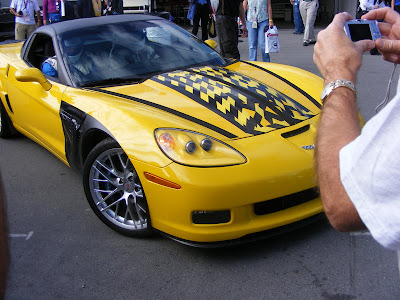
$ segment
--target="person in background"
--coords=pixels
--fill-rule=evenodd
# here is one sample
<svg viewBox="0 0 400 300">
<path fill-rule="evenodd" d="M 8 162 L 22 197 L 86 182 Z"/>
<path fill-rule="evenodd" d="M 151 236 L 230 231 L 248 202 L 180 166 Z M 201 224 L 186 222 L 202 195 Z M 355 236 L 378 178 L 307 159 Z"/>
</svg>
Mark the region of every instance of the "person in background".
<svg viewBox="0 0 400 300">
<path fill-rule="evenodd" d="M 76 1 L 68 0 L 63 0 L 64 2 L 65 14 L 66 15 L 62 16 L 62 21 L 75 19 L 81 17 L 79 16 L 78 7 Z"/>
<path fill-rule="evenodd" d="M 249 56 L 249 61 L 257 61 L 257 49 L 259 45 L 261 51 L 262 61 L 265 62 L 270 62 L 270 57 L 269 53 L 265 53 L 265 31 L 270 27 L 274 26 L 272 15 L 271 0 L 244 0 L 243 4 L 244 10 L 247 10 L 247 17 L 246 24 L 248 32 Z"/>
<path fill-rule="evenodd" d="M 211 3 L 210 0 L 194 0 L 193 4 L 191 5 L 195 5 L 195 12 L 193 20 L 193 26 L 192 33 L 197 36 L 200 20 L 201 20 L 202 35 L 202 39 L 203 41 L 208 39 L 208 22 L 209 18 L 212 13 Z"/>
<path fill-rule="evenodd" d="M 43 11 L 42 9 L 43 15 L 43 24 L 45 25 L 53 23 L 60 22 L 61 20 L 61 0 L 43 0 Z"/>
<path fill-rule="evenodd" d="M 2 183 L 1 174 L 0 175 L 0 299 L 4 299 L 5 292 L 6 288 L 8 268 L 9 264 L 9 257 L 8 238 L 6 206 L 5 196 L 3 187 Z"/>
<path fill-rule="evenodd" d="M 218 6 L 216 13 L 216 29 L 219 40 L 220 51 L 221 55 L 227 58 L 240 59 L 240 54 L 238 48 L 238 25 L 237 18 L 239 17 L 242 23 L 243 37 L 247 37 L 247 29 L 243 4 L 243 0 L 220 0 Z"/>
<path fill-rule="evenodd" d="M 104 0 L 103 7 L 103 15 L 110 15 L 123 14 L 123 1 L 121 0 Z"/>
<path fill-rule="evenodd" d="M 391 3 L 391 8 L 398 12 L 399 14 L 400 12 L 400 0 L 392 0 Z"/>
<path fill-rule="evenodd" d="M 41 68 L 43 73 L 46 75 L 57 78 L 58 76 L 57 65 L 57 61 L 56 56 L 55 56 L 47 58 L 42 64 L 42 66 Z"/>
<path fill-rule="evenodd" d="M 10 7 L 10 11 L 15 17 L 15 40 L 24 40 L 29 37 L 34 30 L 41 25 L 41 20 L 40 9 L 37 0 L 12 0 Z M 36 26 L 35 19 L 35 11 L 37 18 L 37 24 Z"/>
<path fill-rule="evenodd" d="M 379 8 L 379 1 L 373 0 L 359 0 L 359 6 L 356 14 L 356 18 L 360 20 L 361 16 L 367 13 L 371 10 Z"/>
<path fill-rule="evenodd" d="M 101 0 L 92 0 L 92 3 L 94 12 L 94 16 L 97 17 L 102 15 L 102 4 Z"/>
<path fill-rule="evenodd" d="M 303 34 L 304 32 L 304 25 L 301 17 L 300 10 L 300 0 L 290 0 L 290 1 L 293 6 L 293 14 L 295 29 L 293 33 L 296 34 Z"/>
<path fill-rule="evenodd" d="M 357 19 L 361 19 L 362 16 L 372 10 L 375 9 L 379 8 L 380 0 L 360 0 L 359 2 L 359 6 L 357 11 L 356 16 Z M 375 48 L 370 51 L 371 56 L 372 55 L 380 55 L 379 51 Z"/>
<path fill-rule="evenodd" d="M 362 64 L 362 54 L 375 47 L 380 51 L 384 60 L 396 64 L 400 63 L 400 15 L 389 7 L 372 10 L 361 18 L 365 19 L 386 21 L 379 23 L 379 29 L 385 38 L 352 42 L 343 29 L 345 22 L 353 18 L 347 13 L 337 14 L 331 24 L 318 34 L 318 41 L 314 50 L 314 61 L 324 79 L 326 87 L 321 96 L 323 104 L 320 124 L 317 135 L 315 156 L 321 197 L 325 212 L 332 226 L 342 232 L 361 230 L 367 228 L 375 240 L 385 247 L 400 251 L 400 172 L 400 139 L 397 132 L 400 127 L 400 93 L 399 88 L 395 97 L 361 128 L 358 115 L 357 100 L 362 101 L 367 99 L 357 99 L 355 85 L 357 74 Z"/>
<path fill-rule="evenodd" d="M 314 26 L 319 6 L 319 1 L 317 0 L 300 0 L 300 11 L 305 28 L 303 40 L 303 46 L 307 46 L 311 44 L 315 44 L 316 43 L 316 39 L 314 30 Z"/>
<path fill-rule="evenodd" d="M 82 18 L 86 18 L 93 17 L 95 16 L 93 7 L 92 0 L 78 0 L 77 4 L 78 8 L 79 16 Z"/>
</svg>

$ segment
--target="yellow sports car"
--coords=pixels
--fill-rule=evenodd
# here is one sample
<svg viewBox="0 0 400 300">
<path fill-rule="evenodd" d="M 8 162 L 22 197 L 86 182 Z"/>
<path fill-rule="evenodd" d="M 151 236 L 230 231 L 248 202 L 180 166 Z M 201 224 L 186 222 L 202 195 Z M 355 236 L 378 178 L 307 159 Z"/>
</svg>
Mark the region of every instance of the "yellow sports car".
<svg viewBox="0 0 400 300">
<path fill-rule="evenodd" d="M 313 220 L 323 211 L 317 191 L 313 167 L 314 141 L 321 105 L 319 98 L 323 87 L 322 78 L 297 68 L 271 63 L 237 61 L 224 59 L 212 48 L 181 28 L 163 19 L 149 15 L 120 15 L 68 21 L 40 27 L 24 43 L 15 41 L 0 45 L 0 136 L 5 138 L 18 131 L 46 148 L 67 165 L 82 170 L 84 188 L 89 204 L 101 221 L 121 234 L 139 237 L 148 235 L 156 230 L 183 243 L 199 246 L 223 245 L 260 238 L 296 227 Z M 2 153 L 3 160 L 8 153 Z"/>
</svg>

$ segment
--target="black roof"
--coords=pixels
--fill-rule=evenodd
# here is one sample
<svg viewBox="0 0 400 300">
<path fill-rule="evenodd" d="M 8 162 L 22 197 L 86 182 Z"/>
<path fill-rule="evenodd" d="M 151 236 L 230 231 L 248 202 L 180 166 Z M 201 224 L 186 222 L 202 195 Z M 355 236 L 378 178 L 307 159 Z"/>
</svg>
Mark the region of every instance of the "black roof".
<svg viewBox="0 0 400 300">
<path fill-rule="evenodd" d="M 120 15 L 114 15 L 97 17 L 87 18 L 83 18 L 66 21 L 56 23 L 42 26 L 36 29 L 35 33 L 45 33 L 51 36 L 78 29 L 102 25 L 106 24 L 110 24 L 124 22 L 146 20 L 166 20 L 157 16 L 142 14 L 122 14 Z"/>
</svg>

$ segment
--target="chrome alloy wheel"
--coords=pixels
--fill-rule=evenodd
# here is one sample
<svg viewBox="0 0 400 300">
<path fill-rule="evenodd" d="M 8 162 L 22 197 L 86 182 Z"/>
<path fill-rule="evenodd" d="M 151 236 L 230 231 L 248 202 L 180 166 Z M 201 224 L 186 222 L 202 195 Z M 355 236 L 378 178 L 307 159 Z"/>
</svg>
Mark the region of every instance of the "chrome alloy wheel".
<svg viewBox="0 0 400 300">
<path fill-rule="evenodd" d="M 121 148 L 112 148 L 102 152 L 95 158 L 90 167 L 90 171 L 88 177 L 88 182 L 92 201 L 91 205 L 93 209 L 97 208 L 97 211 L 107 220 L 105 223 L 116 230 L 129 235 L 134 235 L 134 232 L 141 231 L 146 231 L 149 225 L 148 222 L 149 217 L 147 204 L 141 184 L 137 174 L 132 164 L 127 156 Z"/>
</svg>

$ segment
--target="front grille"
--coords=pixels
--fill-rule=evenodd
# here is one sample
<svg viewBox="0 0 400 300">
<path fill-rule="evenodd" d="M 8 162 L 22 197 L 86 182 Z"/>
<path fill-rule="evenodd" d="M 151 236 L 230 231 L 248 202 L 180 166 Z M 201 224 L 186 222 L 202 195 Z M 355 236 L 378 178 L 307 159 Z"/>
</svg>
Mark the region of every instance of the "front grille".
<svg viewBox="0 0 400 300">
<path fill-rule="evenodd" d="M 264 215 L 284 210 L 310 201 L 319 197 L 319 194 L 317 188 L 312 188 L 307 190 L 296 193 L 282 197 L 277 198 L 257 203 L 254 204 L 254 213 L 257 215 Z"/>
</svg>

